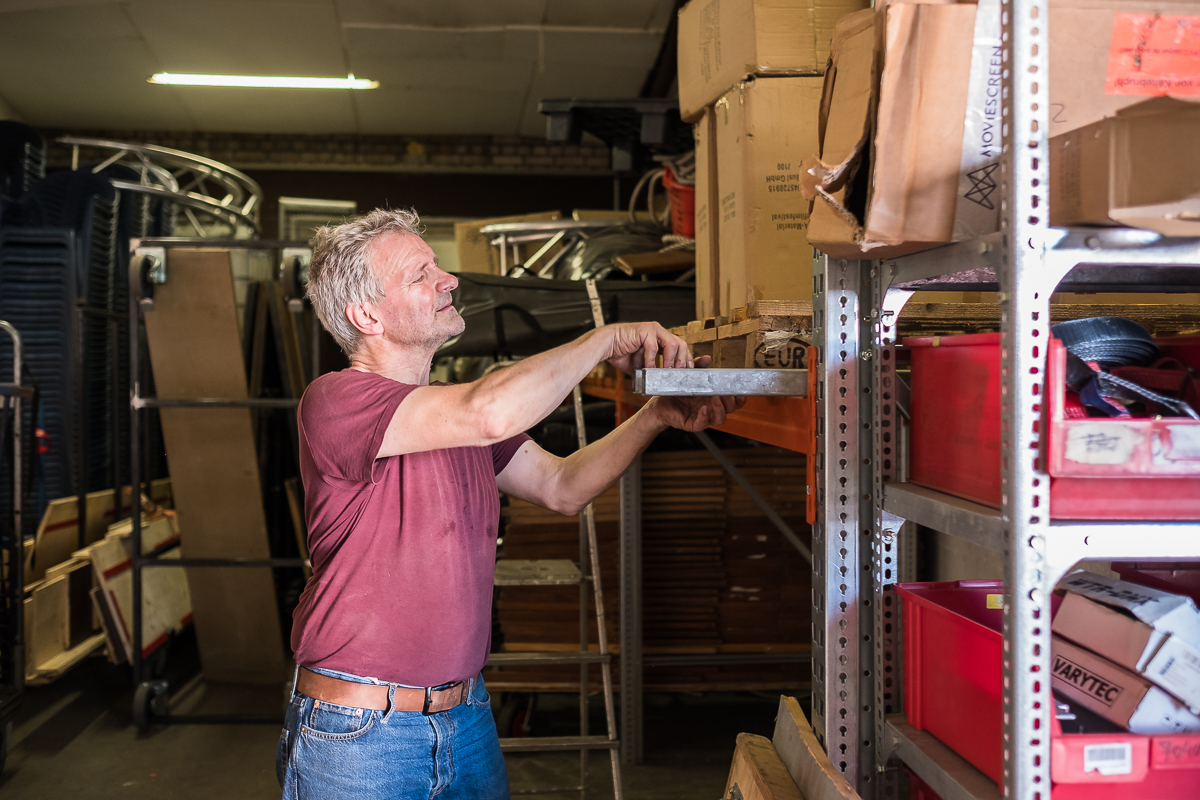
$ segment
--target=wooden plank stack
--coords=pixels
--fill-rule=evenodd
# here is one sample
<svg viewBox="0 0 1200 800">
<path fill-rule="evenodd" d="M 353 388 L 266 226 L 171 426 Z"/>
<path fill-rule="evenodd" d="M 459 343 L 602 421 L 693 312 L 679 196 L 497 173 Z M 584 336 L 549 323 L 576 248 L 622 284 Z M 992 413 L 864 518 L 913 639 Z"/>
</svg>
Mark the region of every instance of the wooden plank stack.
<svg viewBox="0 0 1200 800">
<path fill-rule="evenodd" d="M 655 452 L 643 456 L 643 637 L 645 654 L 808 652 L 811 610 L 811 567 L 775 529 L 707 451 Z M 496 649 L 504 651 L 576 650 L 579 642 L 579 588 L 571 587 L 504 587 L 497 589 L 500 633 Z M 648 690 L 795 689 L 808 685 L 808 666 L 785 664 L 648 667 L 644 679 Z M 772 506 L 803 539 L 810 534 L 804 519 L 805 495 L 804 456 L 769 446 L 726 451 L 728 456 Z M 563 516 L 512 498 L 504 510 L 503 557 L 515 559 L 579 559 L 579 518 Z M 595 501 L 608 636 L 614 653 L 618 642 L 618 493 L 615 486 Z M 511 667 L 484 673 L 496 690 L 576 691 L 578 676 L 576 667 Z M 590 640 L 593 650 L 597 641 L 589 588 Z"/>
</svg>

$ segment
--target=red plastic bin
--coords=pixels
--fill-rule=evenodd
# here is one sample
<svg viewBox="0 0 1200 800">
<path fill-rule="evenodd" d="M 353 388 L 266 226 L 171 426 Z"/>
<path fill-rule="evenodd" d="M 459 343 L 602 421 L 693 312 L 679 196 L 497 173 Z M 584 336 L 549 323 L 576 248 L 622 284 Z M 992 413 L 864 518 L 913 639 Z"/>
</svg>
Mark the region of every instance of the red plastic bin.
<svg viewBox="0 0 1200 800">
<path fill-rule="evenodd" d="M 961 581 L 953 582 L 896 584 L 902 602 L 903 636 L 904 708 L 910 725 L 928 731 L 999 784 L 1002 777 L 1002 609 L 989 607 L 988 596 L 1002 595 L 1004 588 L 1001 581 Z M 1108 734 L 1063 734 L 1057 720 L 1052 718 L 1050 767 L 1054 800 L 1179 800 L 1200 798 L 1200 735 L 1140 735 L 1124 732 Z M 1132 770 L 1128 775 L 1103 775 L 1082 770 L 1086 748 L 1109 746 L 1129 747 Z M 1055 595 L 1051 608 L 1053 616 L 1060 599 Z"/>
<path fill-rule="evenodd" d="M 675 235 L 690 238 L 695 238 L 695 186 L 678 183 L 671 169 L 667 166 L 664 170 L 662 182 L 669 195 L 672 231 Z"/>
<path fill-rule="evenodd" d="M 1064 417 L 1066 351 L 1059 341 L 1050 340 L 1042 424 L 1048 429 L 1042 456 L 1051 477 L 1050 515 L 1060 519 L 1128 519 L 1183 520 L 1200 519 L 1200 421 L 1181 419 L 1068 419 Z M 999 508 L 1001 503 L 1000 452 L 1000 334 L 975 334 L 959 336 L 907 338 L 904 342 L 912 355 L 910 482 Z M 1163 353 L 1200 370 L 1200 335 L 1158 340 Z"/>
</svg>

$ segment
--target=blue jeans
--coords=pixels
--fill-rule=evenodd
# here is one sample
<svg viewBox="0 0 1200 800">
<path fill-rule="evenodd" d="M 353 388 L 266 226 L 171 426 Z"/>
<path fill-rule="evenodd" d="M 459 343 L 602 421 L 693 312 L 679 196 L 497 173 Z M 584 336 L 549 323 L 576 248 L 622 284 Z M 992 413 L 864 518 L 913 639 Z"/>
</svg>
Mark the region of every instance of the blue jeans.
<svg viewBox="0 0 1200 800">
<path fill-rule="evenodd" d="M 283 800 L 336 800 L 343 798 L 403 800 L 508 800 L 510 796 L 507 774 L 490 708 L 490 701 L 482 677 L 477 677 L 467 702 L 453 709 L 427 716 L 419 712 L 381 711 L 319 703 L 293 690 L 278 748 L 276 770 L 283 792 Z M 320 673 L 365 684 L 380 681 L 319 669 Z"/>
</svg>

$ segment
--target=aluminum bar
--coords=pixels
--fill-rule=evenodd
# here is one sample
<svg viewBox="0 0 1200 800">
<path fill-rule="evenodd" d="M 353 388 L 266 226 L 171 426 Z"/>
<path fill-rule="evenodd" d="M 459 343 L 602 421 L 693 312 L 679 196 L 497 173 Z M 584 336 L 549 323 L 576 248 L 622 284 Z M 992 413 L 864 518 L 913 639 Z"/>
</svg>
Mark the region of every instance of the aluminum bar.
<svg viewBox="0 0 1200 800">
<path fill-rule="evenodd" d="M 650 396 L 787 396 L 806 397 L 808 389 L 808 370 L 740 369 L 704 369 L 648 368 L 635 371 L 633 386 L 634 393 Z"/>
</svg>

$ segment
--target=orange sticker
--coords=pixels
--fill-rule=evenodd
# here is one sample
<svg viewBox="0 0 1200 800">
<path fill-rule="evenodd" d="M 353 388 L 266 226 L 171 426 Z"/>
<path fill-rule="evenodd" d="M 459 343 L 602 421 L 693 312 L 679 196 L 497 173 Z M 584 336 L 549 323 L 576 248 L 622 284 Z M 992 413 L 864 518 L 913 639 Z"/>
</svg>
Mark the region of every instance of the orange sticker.
<svg viewBox="0 0 1200 800">
<path fill-rule="evenodd" d="M 1106 82 L 1106 93 L 1112 95 L 1200 97 L 1200 16 L 1155 15 L 1151 14 L 1115 14 Z"/>
</svg>

